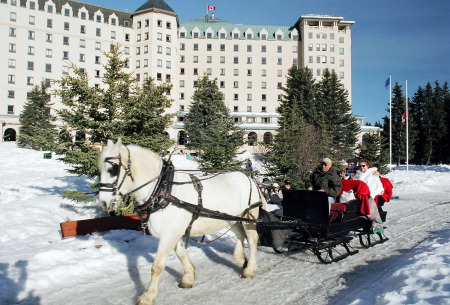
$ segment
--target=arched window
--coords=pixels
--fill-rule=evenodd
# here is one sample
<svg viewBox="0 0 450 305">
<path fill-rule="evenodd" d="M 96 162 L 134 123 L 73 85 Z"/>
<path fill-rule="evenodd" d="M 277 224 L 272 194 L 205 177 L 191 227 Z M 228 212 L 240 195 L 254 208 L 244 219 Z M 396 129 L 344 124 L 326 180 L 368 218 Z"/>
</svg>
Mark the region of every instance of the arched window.
<svg viewBox="0 0 450 305">
<path fill-rule="evenodd" d="M 267 131 L 264 135 L 264 140 L 263 140 L 265 144 L 272 144 L 273 140 L 273 136 L 272 133 L 268 132 Z"/>
<path fill-rule="evenodd" d="M 3 139 L 5 140 L 3 141 L 16 141 L 16 131 L 12 128 L 7 128 L 4 133 Z"/>
<path fill-rule="evenodd" d="M 185 145 L 186 141 L 186 135 L 185 131 L 179 131 L 177 135 L 177 141 L 178 145 Z"/>
<path fill-rule="evenodd" d="M 253 132 L 250 132 L 248 135 L 248 146 L 256 146 L 257 144 L 257 134 Z"/>
</svg>

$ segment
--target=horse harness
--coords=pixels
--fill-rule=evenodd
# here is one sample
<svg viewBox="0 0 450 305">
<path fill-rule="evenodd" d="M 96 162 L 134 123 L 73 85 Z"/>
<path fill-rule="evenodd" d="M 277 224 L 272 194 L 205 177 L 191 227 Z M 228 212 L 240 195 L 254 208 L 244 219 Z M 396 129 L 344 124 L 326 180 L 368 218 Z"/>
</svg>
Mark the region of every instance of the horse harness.
<svg viewBox="0 0 450 305">
<path fill-rule="evenodd" d="M 193 223 L 200 217 L 212 218 L 220 220 L 242 222 L 256 222 L 254 216 L 250 214 L 250 210 L 262 206 L 262 201 L 251 204 L 252 186 L 251 182 L 252 178 L 245 174 L 249 180 L 250 184 L 250 191 L 248 203 L 248 207 L 242 212 L 241 216 L 235 216 L 212 210 L 203 207 L 202 195 L 203 187 L 201 181 L 213 178 L 223 173 L 232 172 L 232 170 L 217 171 L 211 176 L 200 180 L 196 175 L 188 174 L 192 181 L 180 182 L 173 181 L 175 169 L 171 161 L 162 160 L 163 164 L 159 175 L 140 186 L 125 194 L 120 193 L 120 188 L 128 175 L 134 181 L 130 168 L 131 165 L 130 152 L 127 146 L 128 154 L 127 167 L 122 163 L 121 156 L 111 157 L 105 158 L 105 162 L 109 163 L 113 166 L 107 171 L 113 176 L 117 176 L 116 180 L 112 183 L 100 183 L 100 191 L 112 192 L 114 197 L 117 194 L 123 199 L 129 196 L 136 191 L 148 185 L 156 180 L 156 186 L 146 202 L 141 205 L 134 207 L 141 222 L 141 227 L 144 235 L 148 235 L 148 222 L 151 214 L 157 211 L 165 208 L 171 203 L 192 213 L 192 217 L 184 236 L 186 239 L 185 246 L 187 249 Z M 171 194 L 172 185 L 183 185 L 191 183 L 198 194 L 198 200 L 197 204 L 188 203 L 179 199 Z M 124 169 L 125 173 L 119 185 L 120 168 Z M 118 164 L 112 161 L 118 159 Z M 141 215 L 141 213 L 146 215 L 145 219 Z M 247 218 L 243 216 L 247 214 Z"/>
</svg>

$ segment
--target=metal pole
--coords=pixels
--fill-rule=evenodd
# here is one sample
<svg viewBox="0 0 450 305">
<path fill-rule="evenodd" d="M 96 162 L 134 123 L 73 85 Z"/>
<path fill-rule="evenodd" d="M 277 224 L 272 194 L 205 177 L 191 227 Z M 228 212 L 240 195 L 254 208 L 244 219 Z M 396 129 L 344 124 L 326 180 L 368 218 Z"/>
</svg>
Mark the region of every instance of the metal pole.
<svg viewBox="0 0 450 305">
<path fill-rule="evenodd" d="M 406 157 L 407 172 L 408 170 L 409 172 L 409 130 L 408 125 L 409 121 L 408 98 L 408 82 L 406 78 L 406 117 Z"/>
<path fill-rule="evenodd" d="M 390 125 L 390 150 L 389 148 L 390 155 L 390 159 L 389 157 L 390 163 L 390 167 L 392 164 L 392 104 L 392 96 L 391 83 L 392 85 L 391 74 L 389 77 L 390 82 L 389 80 L 390 99 L 389 107 L 390 117 L 390 121 L 389 119 Z"/>
</svg>

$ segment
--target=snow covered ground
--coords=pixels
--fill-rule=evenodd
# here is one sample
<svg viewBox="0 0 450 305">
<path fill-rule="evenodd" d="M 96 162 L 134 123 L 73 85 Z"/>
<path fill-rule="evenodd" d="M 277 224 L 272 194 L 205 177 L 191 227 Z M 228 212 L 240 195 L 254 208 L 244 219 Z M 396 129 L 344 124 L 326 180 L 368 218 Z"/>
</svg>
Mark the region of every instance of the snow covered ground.
<svg viewBox="0 0 450 305">
<path fill-rule="evenodd" d="M 193 289 L 179 289 L 178 284 L 182 275 L 182 266 L 172 252 L 162 277 L 157 304 L 320 304 L 450 304 L 450 166 L 412 166 L 408 172 L 402 167 L 386 175 L 394 185 L 394 195 L 401 197 L 385 205 L 388 212 L 386 235 L 391 239 L 384 244 L 363 250 L 355 238 L 354 246 L 360 253 L 333 264 L 323 265 L 307 250 L 280 255 L 268 248 L 258 247 L 258 270 L 254 279 L 240 279 L 241 270 L 235 265 L 232 255 L 235 239 L 230 233 L 210 245 L 191 244 L 187 251 L 196 267 L 197 280 Z M 86 179 L 68 174 L 65 165 L 55 159 L 43 159 L 43 152 L 17 148 L 14 143 L 0 143 L 0 304 L 133 304 L 149 283 L 151 266 L 157 247 L 157 239 L 143 235 L 136 231 L 117 230 L 104 233 L 60 239 L 59 222 L 105 216 L 96 204 L 86 205 L 75 204 L 59 197 L 62 191 L 68 189 L 88 190 Z M 175 164 L 183 168 L 196 168 L 195 163 L 176 155 Z"/>
</svg>

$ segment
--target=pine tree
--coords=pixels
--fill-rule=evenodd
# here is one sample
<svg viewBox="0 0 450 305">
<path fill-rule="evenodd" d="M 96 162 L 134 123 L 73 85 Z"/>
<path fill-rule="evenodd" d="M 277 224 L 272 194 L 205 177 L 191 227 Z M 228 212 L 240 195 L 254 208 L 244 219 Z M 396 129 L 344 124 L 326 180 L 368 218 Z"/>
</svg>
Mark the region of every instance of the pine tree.
<svg viewBox="0 0 450 305">
<path fill-rule="evenodd" d="M 230 116 L 229 111 L 223 100 L 223 95 L 219 90 L 217 84 L 217 79 L 211 81 L 206 75 L 199 78 L 197 87 L 192 98 L 193 101 L 184 120 L 184 125 L 187 139 L 186 148 L 198 151 L 200 168 L 204 170 L 218 170 L 238 168 L 240 164 L 235 159 L 238 150 L 244 143 L 243 139 L 245 134 L 244 130 L 238 126 Z"/>
<path fill-rule="evenodd" d="M 50 94 L 47 93 L 48 86 L 43 81 L 40 86 L 36 85 L 27 95 L 27 100 L 21 113 L 19 119 L 21 126 L 19 130 L 18 145 L 24 145 L 28 144 L 35 148 L 40 148 L 44 150 L 52 150 L 54 149 L 57 133 L 55 125 L 53 123 L 56 119 L 51 113 L 51 107 L 53 104 L 50 99 Z"/>
<path fill-rule="evenodd" d="M 443 86 L 442 89 L 443 98 L 445 115 L 445 123 L 447 127 L 447 130 L 442 139 L 442 140 L 445 144 L 444 145 L 444 151 L 443 162 L 449 165 L 450 161 L 450 94 L 449 83 L 446 81 Z"/>
<path fill-rule="evenodd" d="M 379 132 L 373 132 L 366 134 L 365 140 L 357 145 L 356 150 L 357 150 L 356 157 L 359 159 L 366 159 L 370 161 L 378 170 L 382 174 L 386 174 L 388 171 L 387 166 L 389 163 L 389 146 L 388 141 L 381 136 Z"/>
<path fill-rule="evenodd" d="M 345 160 L 353 155 L 353 149 L 357 140 L 357 135 L 360 131 L 360 127 L 357 123 L 356 119 L 351 114 L 351 106 L 348 100 L 348 92 L 342 88 L 342 85 L 335 72 L 330 72 L 327 68 L 319 84 L 318 95 L 317 101 L 320 106 L 328 133 L 332 136 L 331 149 L 334 159 L 338 161 Z"/>
<path fill-rule="evenodd" d="M 58 141 L 58 153 L 62 155 L 63 162 L 72 166 L 69 172 L 78 175 L 84 175 L 96 181 L 91 187 L 95 195 L 97 191 L 99 174 L 98 165 L 98 159 L 100 152 L 94 149 L 92 144 L 106 145 L 108 139 L 116 140 L 121 136 L 123 145 L 136 144 L 157 151 L 170 147 L 173 143 L 168 137 L 165 130 L 170 124 L 171 115 L 162 115 L 172 102 L 163 95 L 169 89 L 170 85 L 153 86 L 152 80 L 145 82 L 142 90 L 138 88 L 136 80 L 124 70 L 130 58 L 122 59 L 122 53 L 118 44 L 112 45 L 109 53 L 104 53 L 108 59 L 102 81 L 105 89 L 89 86 L 89 78 L 87 74 L 82 72 L 72 63 L 70 67 L 71 74 L 66 75 L 57 82 L 60 86 L 57 94 L 61 96 L 61 102 L 65 107 L 58 112 L 63 121 L 64 125 L 59 134 Z M 62 196 L 78 201 L 84 201 L 96 199 L 86 194 L 75 191 L 66 191 Z M 75 134 L 84 136 L 79 139 L 72 139 Z"/>
<path fill-rule="evenodd" d="M 415 142 L 413 143 L 415 147 L 415 154 L 412 159 L 414 163 L 419 164 L 424 164 L 425 154 L 424 148 L 425 146 L 425 141 L 424 118 L 424 107 L 425 109 L 424 100 L 424 90 L 419 86 L 417 91 L 411 101 L 409 108 L 409 112 L 410 116 L 416 123 L 417 138 Z"/>
</svg>

